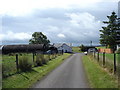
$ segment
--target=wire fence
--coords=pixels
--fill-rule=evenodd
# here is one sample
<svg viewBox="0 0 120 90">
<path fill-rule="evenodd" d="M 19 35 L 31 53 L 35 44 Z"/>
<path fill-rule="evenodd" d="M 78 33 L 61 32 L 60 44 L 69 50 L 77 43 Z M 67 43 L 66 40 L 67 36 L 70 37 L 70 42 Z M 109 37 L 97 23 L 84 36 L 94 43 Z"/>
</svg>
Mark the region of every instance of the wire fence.
<svg viewBox="0 0 120 90">
<path fill-rule="evenodd" d="M 94 53 L 89 53 L 89 55 L 93 55 L 91 56 L 95 58 L 94 59 L 98 61 L 100 65 L 106 68 L 111 72 L 117 73 L 118 66 L 120 59 L 120 54 L 113 53 L 111 54 L 106 53 L 92 52 Z"/>
<path fill-rule="evenodd" d="M 109 54 L 107 53 L 106 53 L 92 52 L 87 54 L 93 57 L 91 58 L 94 58 L 95 61 L 96 59 L 98 63 L 103 67 L 107 69 L 110 73 L 114 73 L 114 75 L 118 78 L 118 82 L 119 86 L 117 87 L 120 87 L 120 54 L 114 53 Z"/>
<path fill-rule="evenodd" d="M 21 62 L 22 64 L 27 63 L 25 61 L 22 63 L 21 60 L 27 58 L 28 62 L 31 64 L 32 68 L 38 66 L 42 66 L 43 64 L 47 64 L 47 62 L 51 60 L 56 58 L 58 56 L 63 54 L 61 53 L 59 53 L 55 54 L 57 53 L 50 54 L 36 53 L 12 53 L 14 54 L 10 54 L 4 55 L 3 53 L 2 58 L 2 77 L 5 78 L 9 76 L 13 75 L 17 73 L 20 73 L 21 72 L 20 67 Z M 41 65 L 38 65 L 38 63 L 41 63 Z"/>
</svg>

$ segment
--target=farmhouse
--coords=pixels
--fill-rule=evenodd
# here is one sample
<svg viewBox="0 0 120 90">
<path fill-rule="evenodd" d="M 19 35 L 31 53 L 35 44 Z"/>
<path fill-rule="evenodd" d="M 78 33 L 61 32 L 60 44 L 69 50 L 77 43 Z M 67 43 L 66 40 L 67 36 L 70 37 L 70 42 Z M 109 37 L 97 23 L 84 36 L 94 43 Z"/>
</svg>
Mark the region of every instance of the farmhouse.
<svg viewBox="0 0 120 90">
<path fill-rule="evenodd" d="M 0 45 L 0 54 L 2 54 L 2 49 L 3 45 Z"/>
<path fill-rule="evenodd" d="M 63 51 L 65 53 L 72 53 L 72 48 L 70 44 L 62 43 L 64 44 L 60 43 L 56 43 L 52 45 L 57 48 L 58 52 L 61 51 Z"/>
</svg>

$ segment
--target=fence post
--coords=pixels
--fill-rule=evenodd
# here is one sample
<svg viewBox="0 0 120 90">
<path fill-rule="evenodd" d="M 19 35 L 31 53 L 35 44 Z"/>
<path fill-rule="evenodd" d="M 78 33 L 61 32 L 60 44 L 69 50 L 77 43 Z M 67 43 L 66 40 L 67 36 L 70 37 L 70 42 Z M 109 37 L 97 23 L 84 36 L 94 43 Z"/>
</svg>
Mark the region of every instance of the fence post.
<svg viewBox="0 0 120 90">
<path fill-rule="evenodd" d="M 94 59 L 95 57 L 95 51 L 93 52 L 94 54 Z"/>
<path fill-rule="evenodd" d="M 116 54 L 114 52 L 114 75 L 116 72 Z"/>
<path fill-rule="evenodd" d="M 120 88 L 120 53 L 118 53 L 118 58 L 117 56 L 118 61 L 118 65 L 116 66 L 118 66 L 117 70 L 118 76 L 118 88 Z"/>
<path fill-rule="evenodd" d="M 99 51 L 98 53 L 98 63 L 99 61 Z"/>
<path fill-rule="evenodd" d="M 17 72 L 19 68 L 18 61 L 18 54 L 16 54 L 16 64 Z"/>
<path fill-rule="evenodd" d="M 105 52 L 103 52 L 103 67 L 105 64 Z"/>
<path fill-rule="evenodd" d="M 33 52 L 33 61 L 34 63 L 34 58 L 35 54 Z"/>
</svg>

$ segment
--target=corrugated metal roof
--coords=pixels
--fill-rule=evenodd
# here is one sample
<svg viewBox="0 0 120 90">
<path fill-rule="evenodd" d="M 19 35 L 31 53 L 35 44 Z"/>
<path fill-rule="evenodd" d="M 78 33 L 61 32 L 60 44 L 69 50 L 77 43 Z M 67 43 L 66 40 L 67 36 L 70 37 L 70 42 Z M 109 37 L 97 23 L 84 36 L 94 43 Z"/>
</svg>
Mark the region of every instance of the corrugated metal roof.
<svg viewBox="0 0 120 90">
<path fill-rule="evenodd" d="M 4 45 L 2 48 L 1 46 L 2 52 L 8 54 L 6 53 L 11 53 L 24 52 L 33 52 L 39 50 L 43 51 L 46 50 L 47 46 L 46 48 L 46 45 L 42 44 L 31 44 L 27 45 Z"/>
</svg>

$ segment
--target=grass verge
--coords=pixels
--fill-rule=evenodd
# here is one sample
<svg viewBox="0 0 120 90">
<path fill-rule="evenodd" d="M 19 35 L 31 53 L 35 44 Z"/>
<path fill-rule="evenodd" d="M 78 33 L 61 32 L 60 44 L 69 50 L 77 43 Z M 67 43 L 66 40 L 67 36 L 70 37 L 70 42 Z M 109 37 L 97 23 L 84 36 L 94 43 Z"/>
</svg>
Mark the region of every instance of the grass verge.
<svg viewBox="0 0 120 90">
<path fill-rule="evenodd" d="M 58 56 L 58 57 L 54 59 L 49 61 L 47 64 L 48 65 L 45 65 L 38 67 L 33 68 L 32 71 L 28 72 L 24 72 L 22 73 L 16 74 L 7 78 L 3 79 L 2 84 L 3 82 L 3 88 L 28 88 L 32 86 L 33 84 L 39 80 L 44 76 L 54 69 L 63 62 L 63 60 L 70 56 L 72 54 L 69 54 L 65 53 L 64 55 L 60 56 Z"/>
<path fill-rule="evenodd" d="M 104 71 L 102 67 L 101 66 L 100 67 L 98 63 L 94 61 L 88 56 L 83 56 L 83 61 L 85 68 L 89 81 L 91 87 L 94 88 L 117 88 L 118 86 L 118 84 L 116 78 L 108 73 L 109 72 Z"/>
</svg>

